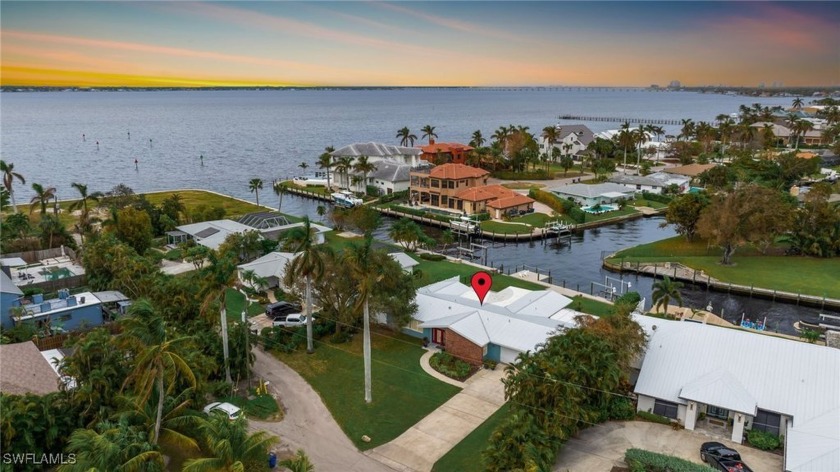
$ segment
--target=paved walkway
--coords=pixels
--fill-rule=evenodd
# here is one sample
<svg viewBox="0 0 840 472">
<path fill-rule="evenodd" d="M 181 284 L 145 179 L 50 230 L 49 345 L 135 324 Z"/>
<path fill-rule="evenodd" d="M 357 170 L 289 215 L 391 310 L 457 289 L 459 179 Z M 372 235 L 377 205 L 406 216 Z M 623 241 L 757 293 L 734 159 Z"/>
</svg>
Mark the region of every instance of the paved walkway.
<svg viewBox="0 0 840 472">
<path fill-rule="evenodd" d="M 465 382 L 464 389 L 393 441 L 368 451 L 369 456 L 397 470 L 425 472 L 430 471 L 435 462 L 445 454 L 501 407 L 504 402 L 504 392 L 501 380 L 505 374 L 502 368 L 491 370 L 482 369 Z"/>
<path fill-rule="evenodd" d="M 358 451 L 335 421 L 319 396 L 299 374 L 269 354 L 258 348 L 252 351 L 256 357 L 254 371 L 256 375 L 270 382 L 269 389 L 273 395 L 281 401 L 286 410 L 284 419 L 280 422 L 263 422 L 249 419 L 249 429 L 256 431 L 265 431 L 280 437 L 280 442 L 274 448 L 280 456 L 289 456 L 299 448 L 304 450 L 310 458 L 316 470 L 328 471 L 375 472 L 394 472 L 390 468 Z"/>
<path fill-rule="evenodd" d="M 614 465 L 624 466 L 623 458 L 625 451 L 630 448 L 637 448 L 675 456 L 697 463 L 702 463 L 699 454 L 700 444 L 709 441 L 717 441 L 737 450 L 741 455 L 744 461 L 752 470 L 765 472 L 781 471 L 783 460 L 782 456 L 758 450 L 717 437 L 713 437 L 702 432 L 685 430 L 674 431 L 671 426 L 639 421 L 610 422 L 588 428 L 575 437 L 567 441 L 561 449 L 553 470 L 559 472 L 609 471 Z"/>
</svg>

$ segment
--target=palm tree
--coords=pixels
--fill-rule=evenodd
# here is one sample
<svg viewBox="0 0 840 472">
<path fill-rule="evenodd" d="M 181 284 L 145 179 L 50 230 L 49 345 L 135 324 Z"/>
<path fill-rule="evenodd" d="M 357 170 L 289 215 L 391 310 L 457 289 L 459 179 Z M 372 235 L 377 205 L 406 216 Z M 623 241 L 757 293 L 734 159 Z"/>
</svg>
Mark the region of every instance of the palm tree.
<svg viewBox="0 0 840 472">
<path fill-rule="evenodd" d="M 681 308 L 684 305 L 680 291 L 683 285 L 680 281 L 672 281 L 667 275 L 663 279 L 653 284 L 652 300 L 657 310 L 661 307 L 665 308 L 661 311 L 667 315 L 669 305 L 672 300 L 676 300 Z"/>
<path fill-rule="evenodd" d="M 151 444 L 157 444 L 159 438 L 163 416 L 163 409 L 166 393 L 170 392 L 179 378 L 188 382 L 191 387 L 196 388 L 196 379 L 190 367 L 179 353 L 182 344 L 189 340 L 188 336 L 169 340 L 167 334 L 165 321 L 152 307 L 148 300 L 140 299 L 129 308 L 129 315 L 120 322 L 123 329 L 119 340 L 134 352 L 134 368 L 123 384 L 123 389 L 128 385 L 133 385 L 138 406 L 147 403 L 155 389 L 158 395 L 155 425 L 150 440 Z"/>
<path fill-rule="evenodd" d="M 633 132 L 630 128 L 630 123 L 625 121 L 622 125 L 619 132 L 616 136 L 616 139 L 620 145 L 622 145 L 624 150 L 623 169 L 624 174 L 628 173 L 627 172 L 626 166 L 627 164 L 627 150 L 628 146 L 632 146 L 635 140 Z"/>
<path fill-rule="evenodd" d="M 77 228 L 80 235 L 84 240 L 84 234 L 90 229 L 90 221 L 89 216 L 88 201 L 98 202 L 103 195 L 101 192 L 94 192 L 89 195 L 87 185 L 75 182 L 70 185 L 79 192 L 81 199 L 73 202 L 69 205 L 68 210 L 72 212 L 81 207 L 81 214 Z"/>
<path fill-rule="evenodd" d="M 352 168 L 353 164 L 353 158 L 348 156 L 344 156 L 339 158 L 337 164 L 335 165 L 336 173 L 342 175 L 342 182 L 341 186 L 345 188 L 349 188 L 349 172 Z"/>
<path fill-rule="evenodd" d="M 806 120 L 798 120 L 793 127 L 794 134 L 796 135 L 795 149 L 799 150 L 798 149 L 800 137 L 804 136 L 806 133 L 814 128 L 814 125 L 810 121 Z"/>
<path fill-rule="evenodd" d="M 259 178 L 254 178 L 249 181 L 249 188 L 250 192 L 255 193 L 256 197 L 256 203 L 259 207 L 259 190 L 263 189 L 263 181 Z"/>
<path fill-rule="evenodd" d="M 317 166 L 321 169 L 325 169 L 326 173 L 327 187 L 328 190 L 331 189 L 330 178 L 330 170 L 333 166 L 333 159 L 331 153 L 334 152 L 334 148 L 331 146 L 325 147 L 325 152 L 320 155 L 318 161 Z"/>
<path fill-rule="evenodd" d="M 321 220 L 322 222 L 323 220 L 323 218 L 326 213 L 326 207 L 323 205 L 318 205 L 316 209 L 316 212 Z"/>
<path fill-rule="evenodd" d="M 437 138 L 439 136 L 433 131 L 435 131 L 435 127 L 427 124 L 420 130 L 424 133 L 421 138 L 425 138 L 428 137 L 428 141 L 430 145 L 433 138 Z"/>
<path fill-rule="evenodd" d="M 287 468 L 291 472 L 314 472 L 314 466 L 306 454 L 302 449 L 298 449 L 294 457 L 280 461 L 279 466 Z"/>
<path fill-rule="evenodd" d="M 558 131 L 556 126 L 545 126 L 542 131 L 542 135 L 546 140 L 547 144 L 547 148 L 545 153 L 548 157 L 551 155 L 558 137 Z"/>
<path fill-rule="evenodd" d="M 299 167 L 305 172 L 305 171 L 309 166 L 310 165 L 305 162 L 301 162 L 298 166 Z"/>
<path fill-rule="evenodd" d="M 482 134 L 480 130 L 475 130 L 472 135 L 472 138 L 469 144 L 473 147 L 476 148 L 482 147 L 486 141 Z"/>
<path fill-rule="evenodd" d="M 414 142 L 418 139 L 416 135 L 412 134 L 408 127 L 404 127 L 397 131 L 396 137 L 401 139 L 400 144 L 403 146 L 414 146 Z"/>
<path fill-rule="evenodd" d="M 182 472 L 242 472 L 250 470 L 264 470 L 269 448 L 279 439 L 263 431 L 249 434 L 244 416 L 234 421 L 230 421 L 227 416 L 221 413 L 214 413 L 208 420 L 203 420 L 200 430 L 203 435 L 202 451 L 211 457 L 188 460 L 183 467 Z"/>
<path fill-rule="evenodd" d="M 279 181 L 274 181 L 272 188 L 274 192 L 279 198 L 278 208 L 278 212 L 281 212 L 283 195 L 287 194 L 287 188 L 283 184 L 283 182 Z"/>
<path fill-rule="evenodd" d="M 639 169 L 642 152 L 642 145 L 648 140 L 647 129 L 645 125 L 640 124 L 636 130 L 634 130 L 634 136 L 637 147 L 637 174 Z"/>
<path fill-rule="evenodd" d="M 30 201 L 30 215 L 35 208 L 34 204 L 40 204 L 41 210 L 41 215 L 46 214 L 46 206 L 49 201 L 55 197 L 56 189 L 55 187 L 49 187 L 45 189 L 40 183 L 33 183 L 32 188 L 36 194 Z"/>
<path fill-rule="evenodd" d="M 792 106 L 794 110 L 798 110 L 802 108 L 804 104 L 804 100 L 800 97 L 796 97 L 792 102 Z"/>
<path fill-rule="evenodd" d="M 24 177 L 19 173 L 14 171 L 14 163 L 8 163 L 4 160 L 0 160 L 0 170 L 3 174 L 3 184 L 6 190 L 8 191 L 14 211 L 14 213 L 18 213 L 18 209 L 14 198 L 13 183 L 15 179 L 19 180 L 21 184 L 25 185 L 26 182 Z"/>
<path fill-rule="evenodd" d="M 171 448 L 193 453 L 200 452 L 199 444 L 193 435 L 201 424 L 201 417 L 187 410 L 192 401 L 187 398 L 192 394 L 192 389 L 186 389 L 176 398 L 170 398 L 165 407 L 166 411 L 162 418 L 159 443 L 167 445 Z M 123 404 L 120 408 L 119 417 L 128 421 L 132 424 L 139 425 L 145 428 L 148 435 L 152 435 L 156 420 L 156 409 L 153 402 L 148 402 L 142 405 L 138 405 L 129 397 L 119 397 Z"/>
<path fill-rule="evenodd" d="M 678 136 L 678 140 L 684 139 L 688 140 L 694 135 L 695 131 L 695 124 L 692 119 L 681 119 L 682 125 L 680 134 Z"/>
<path fill-rule="evenodd" d="M 364 185 L 366 186 L 368 182 L 367 175 L 371 172 L 375 171 L 377 168 L 375 164 L 369 161 L 368 156 L 361 155 L 357 158 L 355 163 L 353 166 L 353 171 L 362 173 Z"/>
<path fill-rule="evenodd" d="M 125 419 L 117 423 L 105 421 L 98 424 L 96 430 L 90 429 L 78 429 L 70 436 L 67 448 L 75 457 L 75 462 L 62 465 L 57 469 L 61 472 L 117 471 L 122 472 L 164 470 L 164 461 L 163 456 L 156 446 L 149 442 L 145 434 L 130 426 Z"/>
<path fill-rule="evenodd" d="M 382 276 L 376 277 L 376 268 L 373 262 L 371 245 L 372 241 L 372 234 L 367 234 L 362 245 L 353 245 L 347 253 L 348 260 L 359 281 L 358 290 L 358 302 L 363 308 L 363 342 L 365 385 L 365 403 L 372 403 L 371 372 L 370 316 L 369 311 L 369 299 L 376 285 L 380 281 Z"/>
<path fill-rule="evenodd" d="M 290 230 L 287 237 L 286 243 L 298 255 L 291 261 L 290 272 L 305 279 L 305 301 L 306 307 L 305 311 L 307 335 L 307 353 L 314 352 L 312 321 L 313 304 L 312 299 L 312 283 L 320 279 L 324 272 L 324 261 L 320 250 L 313 242 L 311 225 L 308 217 L 304 216 L 303 225 Z"/>
</svg>

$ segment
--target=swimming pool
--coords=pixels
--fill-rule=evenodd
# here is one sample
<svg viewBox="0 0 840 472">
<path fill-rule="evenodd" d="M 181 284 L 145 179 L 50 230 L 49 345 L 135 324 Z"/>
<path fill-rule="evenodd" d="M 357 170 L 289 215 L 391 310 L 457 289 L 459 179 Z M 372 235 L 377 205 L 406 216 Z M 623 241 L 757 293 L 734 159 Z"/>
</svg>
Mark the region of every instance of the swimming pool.
<svg viewBox="0 0 840 472">
<path fill-rule="evenodd" d="M 619 209 L 617 205 L 605 204 L 599 204 L 601 205 L 596 205 L 584 207 L 581 208 L 582 211 L 592 214 L 599 214 L 617 210 Z"/>
<path fill-rule="evenodd" d="M 38 272 L 43 275 L 46 280 L 51 281 L 59 279 L 71 277 L 71 276 L 75 275 L 69 268 L 63 267 L 58 268 L 50 269 L 43 269 Z"/>
</svg>

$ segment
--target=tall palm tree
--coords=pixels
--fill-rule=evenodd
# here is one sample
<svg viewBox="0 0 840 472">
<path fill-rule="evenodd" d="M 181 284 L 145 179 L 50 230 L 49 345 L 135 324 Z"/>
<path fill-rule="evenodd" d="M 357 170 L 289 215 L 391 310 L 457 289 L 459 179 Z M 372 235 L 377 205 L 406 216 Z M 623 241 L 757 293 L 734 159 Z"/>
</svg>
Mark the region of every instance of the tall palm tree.
<svg viewBox="0 0 840 472">
<path fill-rule="evenodd" d="M 435 127 L 428 124 L 421 128 L 421 130 L 423 133 L 422 138 L 427 138 L 428 136 L 428 141 L 430 145 L 433 138 L 437 138 L 438 136 L 435 132 Z"/>
<path fill-rule="evenodd" d="M 363 182 L 366 187 L 368 182 L 367 175 L 371 172 L 375 171 L 377 168 L 375 164 L 369 161 L 368 156 L 361 155 L 357 158 L 355 163 L 353 166 L 353 171 L 362 173 L 363 177 Z"/>
<path fill-rule="evenodd" d="M 622 146 L 624 151 L 623 166 L 623 173 L 626 174 L 627 172 L 626 165 L 627 167 L 627 148 L 633 145 L 635 138 L 633 132 L 630 128 L 630 123 L 625 121 L 621 126 L 619 132 L 616 136 L 617 143 Z"/>
<path fill-rule="evenodd" d="M 287 193 L 287 189 L 280 180 L 273 183 L 273 191 L 279 198 L 278 208 L 278 212 L 281 212 L 283 196 Z"/>
<path fill-rule="evenodd" d="M 657 310 L 662 307 L 664 312 L 667 316 L 669 303 L 673 300 L 678 302 L 680 307 L 684 306 L 680 290 L 684 284 L 678 281 L 672 281 L 667 275 L 662 280 L 654 283 L 653 285 L 652 300 Z"/>
<path fill-rule="evenodd" d="M 40 204 L 41 210 L 41 215 L 46 215 L 46 206 L 50 199 L 55 198 L 56 188 L 54 187 L 50 187 L 44 188 L 40 183 L 33 183 L 32 188 L 36 194 L 30 201 L 30 215 L 33 211 L 36 204 Z"/>
<path fill-rule="evenodd" d="M 263 181 L 259 178 L 254 178 L 249 181 L 249 188 L 250 192 L 255 193 L 257 206 L 259 206 L 259 190 L 263 189 Z"/>
<path fill-rule="evenodd" d="M 476 148 L 482 147 L 486 140 L 483 136 L 480 130 L 475 130 L 472 135 L 472 138 L 469 144 L 473 147 Z"/>
<path fill-rule="evenodd" d="M 718 128 L 721 140 L 721 159 L 723 159 L 725 155 L 725 151 L 727 140 L 730 136 L 732 132 L 734 125 L 733 121 L 729 116 L 723 115 L 723 119 L 718 120 L 719 123 Z M 720 116 L 717 118 L 721 118 Z"/>
<path fill-rule="evenodd" d="M 170 398 L 165 407 L 165 413 L 162 418 L 159 442 L 172 448 L 191 453 L 199 452 L 199 445 L 195 434 L 201 424 L 201 417 L 187 410 L 192 402 L 188 398 L 192 393 L 192 389 L 186 389 L 175 398 Z M 120 397 L 121 403 L 119 417 L 144 428 L 151 437 L 156 421 L 156 407 L 152 401 L 138 406 L 131 397 Z"/>
<path fill-rule="evenodd" d="M 640 124 L 637 129 L 633 130 L 635 141 L 637 148 L 637 173 L 640 167 L 640 162 L 642 154 L 642 146 L 648 139 L 647 129 L 645 125 Z"/>
<path fill-rule="evenodd" d="M 298 166 L 299 167 L 305 172 L 306 170 L 309 166 L 309 164 L 305 162 L 301 162 Z"/>
<path fill-rule="evenodd" d="M 325 147 L 325 152 L 320 155 L 318 161 L 317 166 L 321 169 L 325 169 L 326 173 L 327 187 L 328 190 L 331 189 L 330 178 L 330 171 L 334 164 L 333 159 L 331 153 L 334 152 L 334 148 L 331 146 Z"/>
<path fill-rule="evenodd" d="M 352 168 L 353 164 L 353 158 L 348 156 L 343 156 L 338 159 L 338 163 L 336 165 L 336 171 L 342 175 L 342 186 L 345 188 L 349 188 L 350 184 L 349 177 L 349 173 Z"/>
<path fill-rule="evenodd" d="M 793 130 L 796 136 L 795 149 L 799 150 L 798 149 L 800 137 L 804 136 L 807 132 L 813 129 L 814 127 L 813 123 L 807 120 L 800 120 L 794 124 Z"/>
<path fill-rule="evenodd" d="M 376 267 L 373 263 L 372 239 L 372 234 L 367 234 L 362 245 L 353 245 L 346 254 L 350 264 L 359 281 L 358 290 L 359 297 L 357 302 L 363 307 L 363 344 L 365 388 L 365 403 L 372 403 L 371 363 L 369 299 L 376 285 L 381 279 L 381 274 L 377 279 Z"/>
<path fill-rule="evenodd" d="M 320 279 L 324 272 L 324 262 L 320 249 L 314 244 L 310 221 L 308 217 L 304 216 L 302 225 L 291 230 L 288 234 L 286 243 L 297 255 L 291 262 L 290 271 L 300 277 L 305 278 L 305 308 L 307 339 L 307 353 L 314 352 L 312 321 L 313 304 L 312 299 L 312 286 L 314 282 Z"/>
<path fill-rule="evenodd" d="M 88 201 L 98 202 L 103 195 L 103 192 L 94 192 L 89 194 L 87 185 L 75 182 L 70 185 L 79 192 L 81 198 L 71 203 L 67 209 L 71 212 L 81 208 L 81 214 L 77 228 L 80 235 L 84 240 L 84 235 L 90 228 L 90 223 Z"/>
<path fill-rule="evenodd" d="M 125 419 L 117 423 L 105 421 L 98 424 L 96 430 L 90 429 L 77 429 L 71 435 L 66 449 L 74 455 L 75 462 L 61 465 L 57 470 L 64 472 L 112 471 L 123 472 L 164 470 L 164 460 L 163 456 L 156 446 L 148 441 L 145 433 L 132 427 Z"/>
<path fill-rule="evenodd" d="M 136 397 L 137 406 L 148 402 L 155 389 L 158 395 L 155 425 L 149 442 L 157 444 L 160 434 L 165 396 L 176 384 L 176 380 L 185 380 L 194 389 L 196 385 L 196 379 L 191 368 L 180 354 L 183 344 L 190 339 L 186 337 L 170 339 L 167 334 L 165 321 L 153 308 L 148 300 L 140 299 L 129 308 L 129 315 L 121 320 L 123 331 L 120 335 L 120 341 L 134 353 L 134 368 L 124 382 L 123 388 L 132 384 Z"/>
<path fill-rule="evenodd" d="M 792 102 L 792 106 L 794 110 L 798 110 L 802 108 L 804 104 L 804 100 L 800 97 L 796 97 Z"/>
<path fill-rule="evenodd" d="M 403 146 L 414 146 L 414 142 L 417 140 L 417 136 L 411 133 L 408 127 L 404 127 L 397 131 L 396 137 L 401 139 L 399 143 Z"/>
<path fill-rule="evenodd" d="M 545 126 L 542 131 L 542 137 L 546 139 L 547 144 L 547 148 L 544 154 L 551 157 L 558 135 L 557 126 Z"/>
<path fill-rule="evenodd" d="M 25 185 L 26 181 L 22 174 L 14 171 L 14 163 L 8 163 L 4 160 L 0 160 L 0 170 L 3 174 L 3 184 L 9 194 L 14 211 L 14 213 L 18 213 L 18 208 L 17 208 L 14 196 L 13 185 L 14 180 L 17 179 L 21 184 Z"/>
<path fill-rule="evenodd" d="M 202 451 L 211 456 L 197 459 L 191 459 L 186 462 L 182 470 L 184 472 L 240 472 L 264 469 L 269 449 L 279 439 L 263 431 L 249 434 L 244 416 L 232 422 L 223 413 L 216 413 L 204 421 L 200 428 L 203 437 Z"/>
<path fill-rule="evenodd" d="M 683 139 L 688 140 L 695 134 L 695 124 L 692 119 L 681 119 L 682 126 L 681 131 L 678 137 L 678 141 Z"/>
</svg>

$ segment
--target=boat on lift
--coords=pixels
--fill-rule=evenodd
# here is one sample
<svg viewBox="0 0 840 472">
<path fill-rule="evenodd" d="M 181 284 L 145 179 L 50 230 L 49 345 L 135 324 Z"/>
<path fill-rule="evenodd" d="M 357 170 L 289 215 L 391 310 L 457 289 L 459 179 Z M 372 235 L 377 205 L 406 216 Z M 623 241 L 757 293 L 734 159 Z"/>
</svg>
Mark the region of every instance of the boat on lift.
<svg viewBox="0 0 840 472">
<path fill-rule="evenodd" d="M 352 208 L 363 204 L 363 200 L 357 197 L 351 192 L 346 190 L 342 190 L 331 194 L 334 204 L 341 207 L 348 208 Z"/>
</svg>

